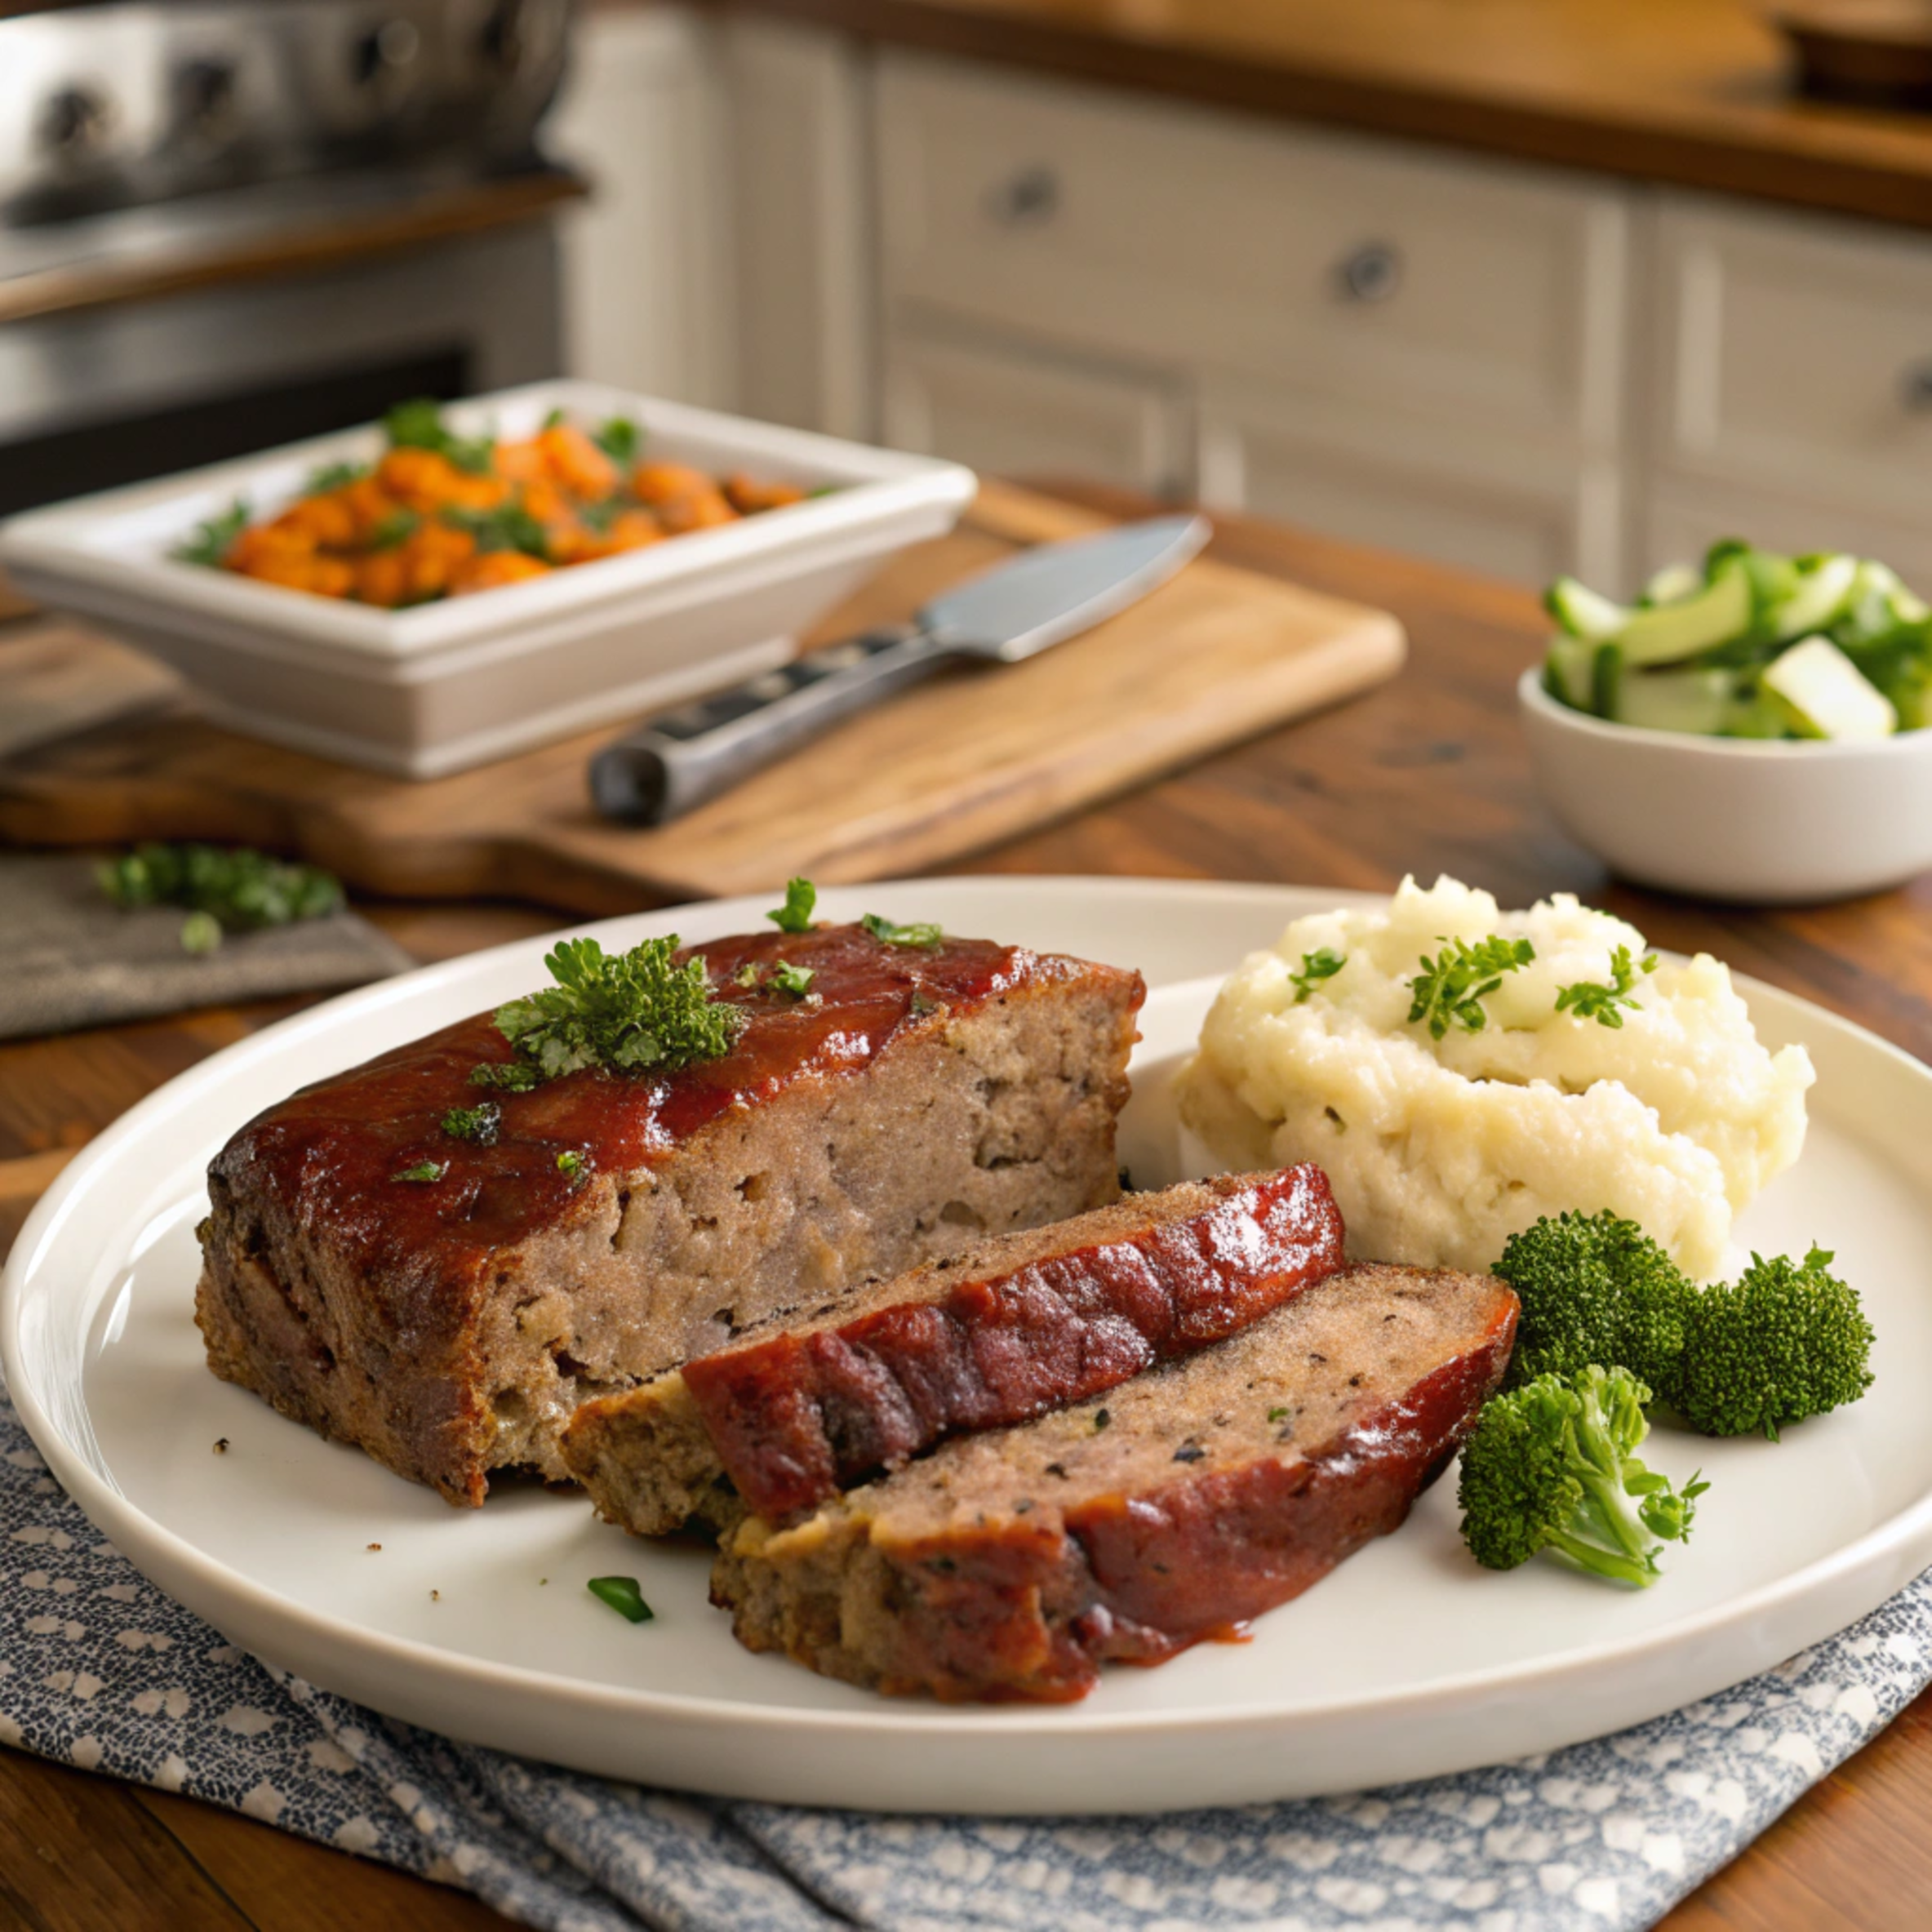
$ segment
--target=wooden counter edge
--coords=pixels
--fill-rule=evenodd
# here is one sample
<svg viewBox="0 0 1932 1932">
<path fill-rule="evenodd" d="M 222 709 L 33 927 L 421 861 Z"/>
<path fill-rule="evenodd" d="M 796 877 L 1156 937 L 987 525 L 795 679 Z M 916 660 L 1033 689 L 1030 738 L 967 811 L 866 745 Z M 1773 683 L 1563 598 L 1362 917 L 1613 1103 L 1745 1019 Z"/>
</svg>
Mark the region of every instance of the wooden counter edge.
<svg viewBox="0 0 1932 1932">
<path fill-rule="evenodd" d="M 435 191 L 406 207 L 301 220 L 240 241 L 224 240 L 182 255 L 149 260 L 138 253 L 100 258 L 0 279 L 0 326 L 135 299 L 179 294 L 224 283 L 305 272 L 533 220 L 588 193 L 584 180 L 568 168 L 548 167 Z"/>
<path fill-rule="evenodd" d="M 1708 125 L 1693 125 L 1689 116 L 1639 118 L 1551 85 L 1540 94 L 1482 92 L 1447 83 L 1439 88 L 1366 68 L 1347 71 L 1272 47 L 1240 50 L 1186 43 L 1162 23 L 1130 34 L 1092 17 L 1059 18 L 1048 8 L 1025 16 L 942 0 L 694 0 L 713 13 L 762 16 L 837 30 L 877 43 L 1012 66 L 1069 81 L 1095 82 L 1222 108 L 1406 139 L 1641 182 L 1704 191 L 1916 228 L 1932 228 L 1932 124 L 1894 113 L 1838 121 L 1797 97 L 1757 104 L 1767 111 L 1743 118 L 1734 99 L 1712 99 Z M 1903 166 L 1898 150 L 1921 144 L 1924 153 Z"/>
</svg>

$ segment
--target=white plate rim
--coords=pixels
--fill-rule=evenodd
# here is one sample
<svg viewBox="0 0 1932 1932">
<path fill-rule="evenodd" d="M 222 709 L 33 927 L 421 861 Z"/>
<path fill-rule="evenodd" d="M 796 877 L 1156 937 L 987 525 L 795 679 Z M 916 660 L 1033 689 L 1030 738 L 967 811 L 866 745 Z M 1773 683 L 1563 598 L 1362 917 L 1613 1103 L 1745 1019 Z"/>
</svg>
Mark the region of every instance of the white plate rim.
<svg viewBox="0 0 1932 1932">
<path fill-rule="evenodd" d="M 194 1592 L 171 1592 L 219 1626 L 207 1601 L 229 1600 L 318 1646 L 348 1641 L 357 1652 L 467 1690 L 540 1694 L 561 1706 L 721 1728 L 850 1741 L 914 1735 L 934 1742 L 1151 1738 L 1186 1733 L 1221 1741 L 1308 1721 L 1459 1708 L 1499 1690 L 1538 1696 L 1584 1672 L 1627 1668 L 1882 1570 L 1913 1543 L 1932 1541 L 1932 1490 L 1849 1543 L 1779 1578 L 1659 1630 L 1552 1653 L 1526 1663 L 1453 1674 L 1423 1686 L 1241 1708 L 1090 1713 L 1077 1705 L 979 1709 L 882 1700 L 877 1710 L 803 1709 L 757 1705 L 554 1677 L 544 1671 L 469 1657 L 411 1639 L 353 1628 L 234 1571 L 138 1508 L 89 1466 L 42 1404 L 22 1352 L 20 1326 L 28 1277 L 91 1172 L 244 1061 L 413 990 L 460 981 L 506 953 L 549 943 L 539 937 L 458 957 L 325 1001 L 219 1050 L 139 1102 L 77 1154 L 28 1217 L 0 1282 L 0 1359 L 11 1400 L 53 1473 L 93 1523 L 145 1572 L 149 1561 L 194 1581 Z M 1278 907 L 1283 923 L 1317 907 L 1375 903 L 1386 894 L 1287 885 L 1114 876 L 976 875 L 878 884 L 862 889 L 871 899 L 985 890 L 1063 899 L 1070 890 L 1248 901 L 1256 911 Z M 1918 1078 L 1932 1078 L 1932 1068 L 1876 1034 L 1814 1003 L 1738 973 L 1734 981 L 1754 1002 L 1882 1057 Z M 670 929 L 695 913 L 706 922 L 757 918 L 770 892 L 570 925 L 570 932 Z M 1866 1606 L 1870 1609 L 1907 1579 L 1901 1574 Z"/>
</svg>

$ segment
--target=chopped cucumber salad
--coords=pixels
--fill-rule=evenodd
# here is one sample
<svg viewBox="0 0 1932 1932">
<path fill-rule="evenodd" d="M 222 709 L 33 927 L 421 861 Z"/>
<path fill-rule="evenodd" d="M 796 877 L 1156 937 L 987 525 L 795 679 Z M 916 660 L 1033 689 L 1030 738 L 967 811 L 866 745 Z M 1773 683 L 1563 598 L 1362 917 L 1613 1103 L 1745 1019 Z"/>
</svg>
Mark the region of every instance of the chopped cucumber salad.
<svg viewBox="0 0 1932 1932">
<path fill-rule="evenodd" d="M 1550 586 L 1544 602 L 1561 629 L 1552 641 L 1544 668 L 1544 688 L 1561 703 L 1608 721 L 1653 729 L 1739 738 L 1871 740 L 1932 723 L 1932 610 L 1882 563 L 1840 553 L 1790 557 L 1732 540 L 1713 545 L 1701 567 L 1677 564 L 1654 575 L 1635 604 L 1620 604 L 1566 576 Z"/>
</svg>

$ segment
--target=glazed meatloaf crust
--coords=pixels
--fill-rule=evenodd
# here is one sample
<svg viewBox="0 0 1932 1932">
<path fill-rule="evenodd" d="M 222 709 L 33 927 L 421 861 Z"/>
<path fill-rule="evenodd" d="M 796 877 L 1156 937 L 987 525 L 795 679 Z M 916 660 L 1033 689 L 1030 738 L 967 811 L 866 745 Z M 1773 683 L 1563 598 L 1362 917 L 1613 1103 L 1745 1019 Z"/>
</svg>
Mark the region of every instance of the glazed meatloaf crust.
<svg viewBox="0 0 1932 1932">
<path fill-rule="evenodd" d="M 700 948 L 717 997 L 742 1006 L 745 1024 L 727 1056 L 667 1073 L 576 1072 L 500 1098 L 500 1121 L 489 1144 L 453 1139 L 441 1125 L 446 1111 L 476 1103 L 472 1068 L 513 1056 L 489 1014 L 474 1017 L 295 1095 L 243 1127 L 213 1161 L 196 1312 L 214 1372 L 460 1503 L 481 1503 L 490 1470 L 514 1465 L 566 1478 L 557 1438 L 576 1405 L 717 1347 L 762 1316 L 959 1252 L 986 1233 L 1038 1226 L 1117 1198 L 1114 1131 L 1143 986 L 1137 974 L 982 940 L 948 939 L 932 948 L 889 944 L 857 926 L 720 939 Z M 809 1000 L 767 989 L 763 976 L 781 960 L 813 973 Z"/>
<path fill-rule="evenodd" d="M 713 1568 L 713 1600 L 733 1613 L 737 1636 L 752 1650 L 782 1651 L 819 1672 L 892 1693 L 927 1692 L 948 1700 L 1073 1699 L 1091 1689 L 1104 1659 L 1155 1663 L 1204 1638 L 1223 1635 L 1306 1589 L 1370 1538 L 1393 1530 L 1459 1445 L 1505 1368 L 1517 1311 L 1512 1291 L 1495 1278 L 1370 1264 L 1334 1274 L 1233 1337 L 1083 1404 L 1010 1430 L 956 1438 L 904 1469 L 828 1503 L 802 1524 L 782 1529 L 749 1517 L 727 1538 Z"/>
<path fill-rule="evenodd" d="M 628 1392 L 580 1406 L 563 1437 L 565 1462 L 606 1518 L 639 1534 L 664 1534 L 695 1520 L 722 1530 L 749 1510 L 775 1523 L 789 1520 L 870 1473 L 899 1466 L 948 1435 L 1011 1425 L 1112 1388 L 1149 1366 L 1223 1339 L 1343 1264 L 1343 1222 L 1320 1169 L 1304 1165 L 1272 1174 L 1224 1176 L 1139 1195 L 1042 1230 L 995 1237 L 806 1316 L 775 1318 L 733 1344 Z"/>
</svg>

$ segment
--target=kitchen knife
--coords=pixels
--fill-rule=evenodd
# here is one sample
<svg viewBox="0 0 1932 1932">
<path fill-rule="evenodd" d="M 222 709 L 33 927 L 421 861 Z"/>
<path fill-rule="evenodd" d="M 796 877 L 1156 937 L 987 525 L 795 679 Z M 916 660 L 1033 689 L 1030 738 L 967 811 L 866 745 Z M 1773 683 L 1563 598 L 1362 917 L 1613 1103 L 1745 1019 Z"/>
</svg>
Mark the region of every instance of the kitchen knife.
<svg viewBox="0 0 1932 1932">
<path fill-rule="evenodd" d="M 628 824 L 659 824 L 680 815 L 838 720 L 910 684 L 952 659 L 971 658 L 1014 664 L 1088 629 L 1126 608 L 1176 573 L 1206 543 L 1210 527 L 1203 517 L 1183 515 L 1148 520 L 1075 540 L 1037 546 L 932 600 L 905 626 L 869 633 L 803 655 L 792 664 L 659 717 L 597 753 L 588 771 L 593 798 L 605 815 Z"/>
</svg>

